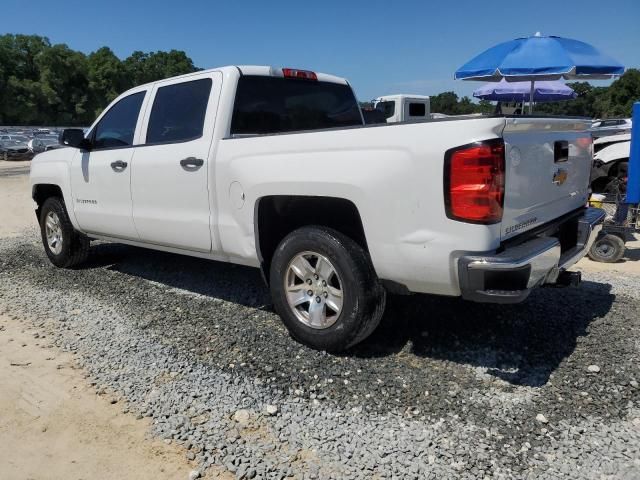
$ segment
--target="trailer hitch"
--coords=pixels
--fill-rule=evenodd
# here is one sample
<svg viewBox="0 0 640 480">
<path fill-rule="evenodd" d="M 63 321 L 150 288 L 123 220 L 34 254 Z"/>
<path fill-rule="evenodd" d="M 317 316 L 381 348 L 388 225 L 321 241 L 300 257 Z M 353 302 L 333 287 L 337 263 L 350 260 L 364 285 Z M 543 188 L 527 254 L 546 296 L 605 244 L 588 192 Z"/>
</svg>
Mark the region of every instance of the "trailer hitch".
<svg viewBox="0 0 640 480">
<path fill-rule="evenodd" d="M 577 271 L 565 271 L 567 270 L 561 272 L 558 276 L 556 283 L 552 285 L 559 287 L 565 287 L 570 286 L 574 287 L 578 286 L 581 282 L 581 272 Z"/>
</svg>

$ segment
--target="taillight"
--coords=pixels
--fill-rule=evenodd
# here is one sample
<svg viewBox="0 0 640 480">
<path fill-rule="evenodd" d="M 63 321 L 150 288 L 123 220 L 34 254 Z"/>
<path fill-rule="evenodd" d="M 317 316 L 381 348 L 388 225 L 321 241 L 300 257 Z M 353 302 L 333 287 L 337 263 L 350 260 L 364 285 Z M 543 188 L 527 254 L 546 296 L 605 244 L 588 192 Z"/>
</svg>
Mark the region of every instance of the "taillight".
<svg viewBox="0 0 640 480">
<path fill-rule="evenodd" d="M 293 78 L 311 80 L 317 80 L 317 76 L 315 72 L 311 71 L 295 69 L 291 68 L 282 68 L 282 73 L 285 78 Z"/>
<path fill-rule="evenodd" d="M 505 168 L 504 143 L 500 138 L 476 143 L 448 150 L 445 155 L 444 186 L 446 213 L 449 218 L 470 223 L 489 224 L 500 222 L 503 214 Z"/>
</svg>

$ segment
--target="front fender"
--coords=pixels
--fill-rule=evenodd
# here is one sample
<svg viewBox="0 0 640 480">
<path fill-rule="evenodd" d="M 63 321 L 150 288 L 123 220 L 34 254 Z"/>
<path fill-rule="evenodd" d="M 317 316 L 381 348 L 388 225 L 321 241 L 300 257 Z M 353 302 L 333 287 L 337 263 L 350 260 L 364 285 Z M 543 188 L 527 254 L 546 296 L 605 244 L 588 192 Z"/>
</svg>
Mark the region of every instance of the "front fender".
<svg viewBox="0 0 640 480">
<path fill-rule="evenodd" d="M 70 181 L 70 169 L 72 160 L 77 151 L 76 149 L 68 148 L 62 148 L 39 154 L 32 161 L 30 173 L 30 179 L 32 199 L 34 196 L 35 190 L 38 185 L 54 185 L 59 187 L 62 193 L 69 217 L 72 224 L 76 230 L 81 231 L 74 212 L 72 192 Z"/>
</svg>

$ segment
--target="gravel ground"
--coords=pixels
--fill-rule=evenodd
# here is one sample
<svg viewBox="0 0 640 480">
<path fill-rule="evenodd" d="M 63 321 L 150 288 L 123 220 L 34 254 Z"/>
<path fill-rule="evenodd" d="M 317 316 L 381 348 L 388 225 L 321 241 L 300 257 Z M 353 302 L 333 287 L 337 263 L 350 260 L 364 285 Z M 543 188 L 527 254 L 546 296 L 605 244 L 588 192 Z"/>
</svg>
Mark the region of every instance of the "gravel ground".
<svg viewBox="0 0 640 480">
<path fill-rule="evenodd" d="M 391 297 L 380 330 L 348 354 L 336 356 L 310 350 L 292 341 L 272 309 L 257 270 L 116 245 L 94 244 L 88 266 L 72 271 L 57 270 L 48 263 L 34 230 L 17 237 L 0 240 L 0 312 L 27 317 L 53 335 L 60 347 L 76 353 L 100 393 L 107 392 L 127 410 L 152 418 L 156 435 L 188 447 L 187 457 L 196 459 L 203 469 L 217 463 L 241 478 L 517 478 L 635 479 L 640 478 L 640 276 L 585 272 L 586 281 L 577 289 L 545 289 L 534 292 L 525 304 L 514 306 L 476 305 L 452 299 L 425 296 Z"/>
</svg>

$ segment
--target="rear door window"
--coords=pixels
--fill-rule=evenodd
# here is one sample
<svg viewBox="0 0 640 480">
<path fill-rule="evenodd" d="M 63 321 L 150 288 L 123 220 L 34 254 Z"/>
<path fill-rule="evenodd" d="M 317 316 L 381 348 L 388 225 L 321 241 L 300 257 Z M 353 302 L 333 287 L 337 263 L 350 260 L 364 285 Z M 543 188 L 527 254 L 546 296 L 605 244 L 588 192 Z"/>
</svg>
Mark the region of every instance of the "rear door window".
<svg viewBox="0 0 640 480">
<path fill-rule="evenodd" d="M 93 143 L 93 149 L 99 149 L 131 146 L 133 142 L 136 126 L 142 103 L 146 92 L 138 92 L 124 98 L 119 101 L 109 109 L 96 126 L 92 135 Z"/>
<path fill-rule="evenodd" d="M 210 77 L 161 87 L 157 90 L 149 120 L 146 138 L 146 144 L 170 143 L 190 141 L 202 137 L 204 124 L 209 97 L 213 83 Z"/>
<path fill-rule="evenodd" d="M 231 134 L 264 134 L 354 126 L 363 124 L 361 113 L 356 99 L 350 87 L 344 84 L 289 78 L 245 75 L 239 78 L 232 120 Z"/>
</svg>

